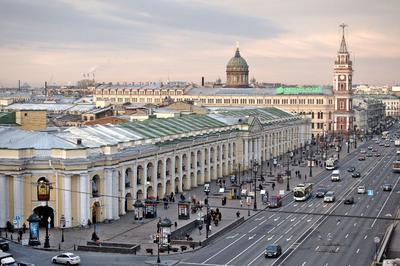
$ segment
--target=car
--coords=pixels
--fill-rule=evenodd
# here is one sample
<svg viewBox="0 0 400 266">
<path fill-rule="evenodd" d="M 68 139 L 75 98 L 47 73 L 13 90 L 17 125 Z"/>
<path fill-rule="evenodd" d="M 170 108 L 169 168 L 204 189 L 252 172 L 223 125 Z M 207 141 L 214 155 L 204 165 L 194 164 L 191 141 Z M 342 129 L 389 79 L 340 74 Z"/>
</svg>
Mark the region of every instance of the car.
<svg viewBox="0 0 400 266">
<path fill-rule="evenodd" d="M 355 167 L 352 166 L 348 168 L 347 171 L 350 172 L 354 172 L 356 170 Z"/>
<path fill-rule="evenodd" d="M 374 155 L 372 153 L 368 153 L 367 152 L 366 157 L 372 157 Z"/>
<path fill-rule="evenodd" d="M 52 258 L 52 263 L 58 263 L 70 265 L 76 265 L 80 264 L 80 257 L 72 253 L 68 252 L 67 253 L 63 253 Z"/>
<path fill-rule="evenodd" d="M 328 191 L 324 196 L 324 202 L 334 202 L 335 200 L 335 196 L 333 191 Z"/>
<path fill-rule="evenodd" d="M 389 144 L 388 142 L 383 145 L 386 147 L 390 147 L 390 142 Z"/>
<path fill-rule="evenodd" d="M 380 146 L 384 146 L 386 144 L 384 142 L 380 142 L 379 145 Z"/>
<path fill-rule="evenodd" d="M 359 156 L 358 160 L 360 161 L 364 161 L 366 159 L 365 156 Z"/>
<path fill-rule="evenodd" d="M 325 196 L 325 195 L 328 191 L 329 190 L 325 187 L 319 187 L 317 190 L 315 195 L 317 198 L 321 198 Z"/>
<path fill-rule="evenodd" d="M 391 191 L 392 189 L 392 185 L 387 183 L 383 184 L 382 188 L 383 186 L 383 191 Z"/>
<path fill-rule="evenodd" d="M 8 251 L 9 249 L 9 242 L 7 240 L 1 239 L 0 240 L 0 250 L 4 251 Z"/>
<path fill-rule="evenodd" d="M 267 204 L 269 208 L 278 208 L 282 206 L 282 197 L 278 195 L 279 196 L 273 196 L 269 197 L 269 200 Z"/>
<path fill-rule="evenodd" d="M 361 177 L 361 173 L 357 171 L 356 171 L 352 173 L 352 177 L 354 178 L 358 178 Z"/>
<path fill-rule="evenodd" d="M 361 149 L 360 153 L 363 154 L 367 153 L 366 152 L 366 150 L 362 149 Z"/>
<path fill-rule="evenodd" d="M 374 148 L 373 150 L 372 148 L 372 152 L 376 153 L 377 151 L 378 150 Z"/>
<path fill-rule="evenodd" d="M 376 157 L 380 157 L 382 155 L 379 153 L 375 153 L 374 156 Z"/>
<path fill-rule="evenodd" d="M 282 249 L 280 245 L 275 244 L 271 244 L 267 246 L 265 250 L 265 257 L 267 258 L 271 258 L 269 257 L 275 258 L 279 257 L 282 253 Z"/>
<path fill-rule="evenodd" d="M 18 261 L 17 264 L 19 266 L 35 266 L 35 264 L 24 262 Z"/>
<path fill-rule="evenodd" d="M 345 199 L 344 204 L 349 205 L 355 204 L 354 203 L 354 198 L 352 197 L 350 198 Z"/>
<path fill-rule="evenodd" d="M 368 146 L 368 150 L 372 150 L 374 148 L 372 146 Z"/>
<path fill-rule="evenodd" d="M 358 186 L 357 191 L 358 194 L 365 194 L 366 193 L 366 189 L 365 186 Z"/>
</svg>

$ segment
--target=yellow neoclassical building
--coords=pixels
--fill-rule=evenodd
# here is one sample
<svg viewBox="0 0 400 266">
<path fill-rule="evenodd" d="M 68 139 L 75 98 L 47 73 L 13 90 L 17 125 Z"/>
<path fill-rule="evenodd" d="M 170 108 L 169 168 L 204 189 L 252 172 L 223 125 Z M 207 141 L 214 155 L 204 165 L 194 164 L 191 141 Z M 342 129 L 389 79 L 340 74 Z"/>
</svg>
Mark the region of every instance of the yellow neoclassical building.
<svg viewBox="0 0 400 266">
<path fill-rule="evenodd" d="M 117 219 L 128 211 L 132 210 L 134 201 L 140 199 L 163 197 L 171 192 L 181 192 L 234 172 L 240 163 L 242 169 L 249 168 L 251 160 L 263 161 L 298 148 L 311 138 L 310 120 L 276 108 L 226 110 L 202 115 L 191 115 L 162 119 L 150 119 L 139 122 L 132 122 L 115 125 L 104 125 L 81 127 L 74 127 L 44 132 L 25 131 L 11 127 L 0 127 L 0 226 L 4 227 L 7 221 L 19 220 L 16 226 L 20 227 L 33 211 L 42 217 L 42 224 L 50 217 L 52 226 L 59 226 L 61 216 L 65 217 L 66 227 L 86 225 L 89 220 L 98 222 Z M 37 184 L 41 181 L 50 182 L 52 186 L 49 203 L 37 200 Z"/>
</svg>

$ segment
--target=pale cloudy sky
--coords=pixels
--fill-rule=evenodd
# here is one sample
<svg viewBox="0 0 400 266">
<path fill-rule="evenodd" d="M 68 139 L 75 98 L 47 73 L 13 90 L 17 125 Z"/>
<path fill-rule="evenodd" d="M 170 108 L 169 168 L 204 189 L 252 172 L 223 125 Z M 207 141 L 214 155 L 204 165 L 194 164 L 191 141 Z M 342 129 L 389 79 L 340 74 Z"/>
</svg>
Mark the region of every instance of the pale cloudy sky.
<svg viewBox="0 0 400 266">
<path fill-rule="evenodd" d="M 46 79 L 59 84 L 75 83 L 83 74 L 95 69 L 97 81 L 118 82 L 173 80 L 200 81 L 202 75 L 209 81 L 213 81 L 219 77 L 225 80 L 225 66 L 234 53 L 236 40 L 240 42 L 241 53 L 250 66 L 250 77 L 254 76 L 258 81 L 304 84 L 331 84 L 333 63 L 340 43 L 340 30 L 338 25 L 344 22 L 349 25 L 347 32 L 348 47 L 352 55 L 355 70 L 354 83 L 385 84 L 400 83 L 400 0 L 369 1 L 365 0 L 161 0 L 1 0 L 0 5 L 0 86 L 16 86 L 18 79 L 34 85 L 42 85 Z"/>
</svg>

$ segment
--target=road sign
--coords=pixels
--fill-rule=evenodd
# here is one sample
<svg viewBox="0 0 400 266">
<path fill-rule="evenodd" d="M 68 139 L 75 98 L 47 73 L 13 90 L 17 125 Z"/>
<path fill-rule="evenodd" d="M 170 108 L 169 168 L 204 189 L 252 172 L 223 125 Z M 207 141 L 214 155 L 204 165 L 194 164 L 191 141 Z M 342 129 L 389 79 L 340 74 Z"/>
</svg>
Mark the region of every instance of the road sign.
<svg viewBox="0 0 400 266">
<path fill-rule="evenodd" d="M 368 196 L 373 196 L 373 194 L 374 194 L 372 189 L 368 189 Z"/>
</svg>

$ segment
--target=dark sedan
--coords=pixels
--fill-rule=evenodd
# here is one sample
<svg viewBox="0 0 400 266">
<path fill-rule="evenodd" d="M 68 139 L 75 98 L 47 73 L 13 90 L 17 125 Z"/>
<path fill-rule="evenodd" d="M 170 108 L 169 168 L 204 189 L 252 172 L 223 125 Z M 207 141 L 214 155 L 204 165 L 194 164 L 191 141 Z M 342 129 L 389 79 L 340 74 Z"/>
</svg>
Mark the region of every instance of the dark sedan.
<svg viewBox="0 0 400 266">
<path fill-rule="evenodd" d="M 324 187 L 319 187 L 316 192 L 315 196 L 318 198 L 321 198 L 325 196 L 325 195 L 328 191 L 328 189 Z"/>
<path fill-rule="evenodd" d="M 359 178 L 361 175 L 361 173 L 357 171 L 355 172 L 353 172 L 352 175 L 353 178 Z"/>
<path fill-rule="evenodd" d="M 357 159 L 360 161 L 364 161 L 366 159 L 365 156 L 361 156 Z"/>
<path fill-rule="evenodd" d="M 355 167 L 351 166 L 353 167 L 350 167 L 346 170 L 349 172 L 354 172 L 356 170 Z"/>
<path fill-rule="evenodd" d="M 354 198 L 352 197 L 347 199 L 343 202 L 345 203 L 343 204 L 350 205 L 354 204 Z"/>
<path fill-rule="evenodd" d="M 270 257 L 274 257 L 274 258 L 278 257 L 282 254 L 282 250 L 280 245 L 274 244 L 272 244 L 267 246 L 265 252 L 265 256 L 266 258 Z"/>
</svg>

